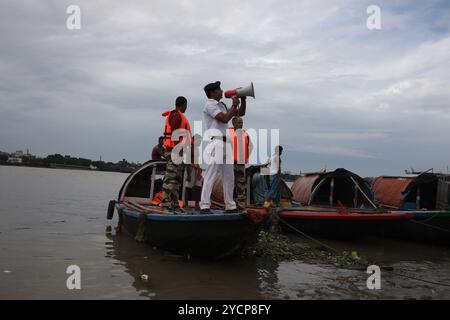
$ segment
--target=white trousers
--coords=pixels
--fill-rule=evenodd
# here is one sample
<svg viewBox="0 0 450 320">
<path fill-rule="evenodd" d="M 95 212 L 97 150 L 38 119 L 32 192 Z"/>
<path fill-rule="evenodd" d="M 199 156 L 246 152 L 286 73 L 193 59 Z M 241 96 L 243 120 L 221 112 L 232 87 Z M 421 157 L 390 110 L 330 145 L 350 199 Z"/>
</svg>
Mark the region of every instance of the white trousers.
<svg viewBox="0 0 450 320">
<path fill-rule="evenodd" d="M 208 165 L 205 171 L 204 179 L 203 184 L 201 196 L 200 209 L 206 209 L 210 208 L 211 202 L 210 200 L 213 187 L 215 181 L 218 176 L 222 177 L 225 208 L 227 210 L 231 210 L 236 209 L 236 204 L 233 199 L 234 183 L 234 175 L 233 164 L 217 164 L 213 163 Z"/>
<path fill-rule="evenodd" d="M 200 205 L 200 209 L 209 209 L 211 204 L 211 195 L 215 180 L 220 176 L 221 176 L 223 184 L 224 201 L 226 210 L 232 210 L 236 209 L 236 204 L 233 199 L 234 183 L 234 164 L 229 164 L 225 163 L 226 157 L 224 154 L 223 160 L 224 159 L 223 163 L 217 163 L 213 162 L 207 165 L 206 169 L 204 173 L 204 179 L 202 189 Z M 214 145 L 217 142 L 213 142 Z"/>
</svg>

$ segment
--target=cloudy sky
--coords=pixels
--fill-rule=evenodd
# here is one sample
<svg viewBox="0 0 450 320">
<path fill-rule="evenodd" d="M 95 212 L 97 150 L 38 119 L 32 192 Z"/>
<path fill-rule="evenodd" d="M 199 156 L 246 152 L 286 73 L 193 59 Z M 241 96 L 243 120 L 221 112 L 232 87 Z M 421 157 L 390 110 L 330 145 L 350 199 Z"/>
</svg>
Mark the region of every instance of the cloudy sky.
<svg viewBox="0 0 450 320">
<path fill-rule="evenodd" d="M 159 1 L 3 0 L 0 5 L 0 150 L 12 152 L 21 149 L 42 156 L 53 153 L 113 161 L 123 159 L 145 162 L 163 127 L 161 112 L 171 107 L 177 95 L 185 95 L 189 101 L 187 115 L 190 120 L 201 120 L 205 97 L 202 88 L 206 83 L 221 80 L 224 90 L 254 82 L 257 99 L 249 99 L 245 126 L 253 128 L 279 128 L 281 144 L 285 147 L 283 169 L 295 171 L 315 171 L 326 165 L 328 169 L 344 167 L 362 175 L 398 174 L 411 166 L 418 170 L 434 169 L 446 171 L 450 160 L 450 1 L 375 1 L 348 0 L 326 1 L 272 0 L 244 1 L 169 0 Z M 71 3 L 81 7 L 81 30 L 66 29 L 67 8 Z M 373 4 L 381 7 L 381 30 L 369 30 L 366 25 L 368 6 Z"/>
</svg>

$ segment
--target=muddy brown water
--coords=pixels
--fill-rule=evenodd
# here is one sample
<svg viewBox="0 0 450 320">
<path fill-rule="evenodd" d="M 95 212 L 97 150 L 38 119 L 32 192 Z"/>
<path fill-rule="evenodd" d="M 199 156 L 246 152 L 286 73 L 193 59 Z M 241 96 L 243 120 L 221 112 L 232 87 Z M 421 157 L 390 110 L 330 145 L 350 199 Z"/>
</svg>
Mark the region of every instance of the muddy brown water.
<svg viewBox="0 0 450 320">
<path fill-rule="evenodd" d="M 109 199 L 114 199 L 127 174 L 67 170 L 0 166 L 0 299 L 381 299 L 450 299 L 450 249 L 390 240 L 375 239 L 369 242 L 341 242 L 320 239 L 338 250 L 356 251 L 382 266 L 392 267 L 392 271 L 381 270 L 381 290 L 368 290 L 366 284 L 368 275 L 365 270 L 342 269 L 326 263 L 313 264 L 302 261 L 286 261 L 276 262 L 263 258 L 235 258 L 230 260 L 215 262 L 183 257 L 139 244 L 127 236 L 107 231 L 109 225 L 117 225 L 116 217 L 111 223 L 106 220 L 106 211 Z M 65 271 L 69 265 L 78 265 L 81 270 L 81 290 L 67 290 L 66 281 L 69 276 Z M 290 236 L 293 241 L 304 241 L 300 237 Z"/>
</svg>

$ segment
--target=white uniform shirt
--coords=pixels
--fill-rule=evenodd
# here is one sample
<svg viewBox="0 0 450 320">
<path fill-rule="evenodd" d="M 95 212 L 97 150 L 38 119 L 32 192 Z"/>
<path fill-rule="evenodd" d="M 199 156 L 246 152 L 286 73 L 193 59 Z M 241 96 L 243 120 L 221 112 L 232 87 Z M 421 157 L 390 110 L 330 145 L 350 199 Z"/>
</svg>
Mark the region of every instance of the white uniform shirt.
<svg viewBox="0 0 450 320">
<path fill-rule="evenodd" d="M 219 130 L 225 137 L 228 129 L 228 124 L 220 121 L 215 118 L 220 112 L 224 113 L 228 112 L 226 107 L 224 103 L 217 101 L 213 99 L 208 99 L 206 103 L 203 111 L 204 115 L 203 117 L 204 121 L 203 122 L 205 126 L 204 130 L 215 129 Z"/>
<path fill-rule="evenodd" d="M 280 158 L 278 154 L 275 153 L 270 157 L 269 162 L 269 174 L 271 175 L 275 175 L 278 173 L 280 165 Z"/>
</svg>

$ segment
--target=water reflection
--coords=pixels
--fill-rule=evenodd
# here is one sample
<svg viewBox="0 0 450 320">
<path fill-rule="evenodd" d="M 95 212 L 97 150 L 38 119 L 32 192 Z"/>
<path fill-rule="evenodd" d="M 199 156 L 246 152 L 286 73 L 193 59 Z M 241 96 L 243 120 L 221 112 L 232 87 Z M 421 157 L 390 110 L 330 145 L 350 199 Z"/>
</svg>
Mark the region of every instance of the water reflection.
<svg viewBox="0 0 450 320">
<path fill-rule="evenodd" d="M 375 256 L 380 257 L 380 249 L 384 261 L 390 261 L 395 272 L 382 272 L 382 289 L 375 291 L 367 289 L 366 282 L 368 275 L 364 269 L 353 270 L 338 268 L 330 264 L 314 264 L 302 261 L 284 261 L 278 262 L 263 258 L 238 258 L 222 261 L 215 261 L 192 259 L 157 250 L 147 245 L 138 243 L 126 235 L 117 235 L 107 232 L 106 255 L 124 267 L 133 280 L 131 284 L 142 297 L 153 299 L 440 299 L 450 297 L 450 287 L 413 280 L 398 275 L 402 273 L 442 284 L 450 283 L 450 279 L 446 271 L 450 265 L 447 258 L 440 262 L 418 261 L 392 261 L 390 256 L 398 250 L 388 250 L 383 246 L 375 246 L 373 252 Z M 333 243 L 337 246 L 346 246 L 341 243 Z M 366 253 L 370 254 L 370 250 L 366 248 Z"/>
<path fill-rule="evenodd" d="M 221 261 L 213 261 L 194 258 L 189 259 L 185 257 L 158 250 L 148 245 L 135 242 L 131 237 L 123 234 L 113 234 L 107 231 L 106 236 L 110 240 L 106 245 L 106 256 L 119 262 L 125 267 L 125 271 L 130 274 L 133 279 L 132 286 L 143 296 L 153 299 L 262 299 L 259 288 L 258 273 L 254 261 L 238 258 Z"/>
</svg>

